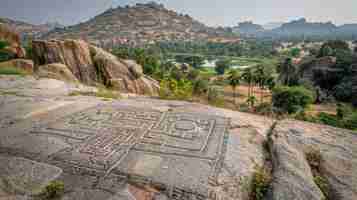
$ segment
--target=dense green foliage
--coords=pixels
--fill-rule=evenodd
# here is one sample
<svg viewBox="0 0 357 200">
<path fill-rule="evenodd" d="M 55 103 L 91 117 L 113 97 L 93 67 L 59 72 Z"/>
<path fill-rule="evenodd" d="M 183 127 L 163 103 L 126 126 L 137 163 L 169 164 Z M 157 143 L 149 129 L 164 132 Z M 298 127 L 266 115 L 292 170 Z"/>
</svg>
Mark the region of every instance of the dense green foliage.
<svg viewBox="0 0 357 200">
<path fill-rule="evenodd" d="M 215 66 L 216 64 L 215 69 L 216 73 L 217 71 L 217 74 L 222 75 L 224 74 L 226 70 L 228 70 L 231 66 L 231 60 L 225 59 L 224 60 L 220 60 L 216 61 Z"/>
<path fill-rule="evenodd" d="M 160 98 L 166 99 L 179 100 L 191 100 L 192 96 L 193 90 L 192 82 L 188 81 L 189 80 L 182 79 L 178 81 L 174 79 L 165 79 L 160 82 L 160 90 L 159 92 Z"/>
<path fill-rule="evenodd" d="M 266 56 L 271 56 L 274 54 L 273 47 L 273 42 L 269 40 L 268 41 L 262 40 L 247 40 L 241 43 L 220 43 L 199 41 L 195 42 L 194 41 L 190 42 L 181 42 L 175 41 L 171 42 L 167 41 L 160 42 L 154 45 L 158 49 L 160 49 L 163 54 L 181 53 L 190 54 L 196 54 L 218 56 L 234 56 L 238 57 L 245 56 L 249 57 Z"/>
<path fill-rule="evenodd" d="M 156 54 L 151 52 L 150 50 L 142 48 L 132 48 L 124 46 L 122 46 L 112 50 L 112 53 L 120 58 L 127 59 L 132 59 L 134 60 L 139 64 L 143 66 L 143 70 L 145 74 L 149 74 L 150 75 L 154 74 L 158 72 L 160 67 L 160 60 L 159 55 Z"/>
<path fill-rule="evenodd" d="M 338 104 L 336 111 L 336 115 L 334 114 L 327 113 L 323 112 L 320 113 L 316 116 L 311 116 L 307 115 L 304 111 L 295 116 L 297 119 L 311 122 L 315 123 L 319 123 L 331 126 L 348 129 L 353 130 L 357 130 L 357 111 L 349 106 Z"/>
<path fill-rule="evenodd" d="M 189 64 L 195 68 L 197 68 L 204 64 L 204 62 L 205 58 L 203 56 L 193 55 L 176 55 L 175 58 L 176 62 L 181 63 L 185 63 Z"/>
<path fill-rule="evenodd" d="M 301 52 L 301 49 L 297 48 L 292 48 L 294 49 L 291 49 L 290 53 L 292 57 L 299 57 Z"/>
<path fill-rule="evenodd" d="M 309 104 L 313 103 L 314 99 L 314 95 L 313 92 L 305 88 L 300 86 L 292 87 L 282 86 L 278 86 L 273 89 L 272 100 L 273 105 L 279 112 L 288 113 L 290 114 L 293 113 L 304 110 Z"/>
<path fill-rule="evenodd" d="M 12 55 L 6 51 L 5 52 L 5 48 L 9 46 L 9 43 L 6 41 L 0 40 L 0 62 L 6 61 L 11 59 L 14 56 Z"/>
</svg>

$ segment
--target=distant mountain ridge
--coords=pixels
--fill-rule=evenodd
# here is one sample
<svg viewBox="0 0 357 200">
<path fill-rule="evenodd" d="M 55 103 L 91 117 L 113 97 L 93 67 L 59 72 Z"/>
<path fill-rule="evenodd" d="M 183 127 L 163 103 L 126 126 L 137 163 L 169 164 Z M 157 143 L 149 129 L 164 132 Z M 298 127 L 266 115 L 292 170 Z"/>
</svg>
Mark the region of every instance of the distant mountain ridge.
<svg viewBox="0 0 357 200">
<path fill-rule="evenodd" d="M 34 38 L 38 38 L 52 30 L 56 28 L 61 28 L 65 27 L 57 22 L 50 23 L 50 22 L 40 25 L 36 25 L 21 21 L 7 18 L 1 18 L 0 16 L 0 24 L 3 24 L 13 31 L 18 33 L 22 39 L 25 39 L 29 37 Z"/>
<path fill-rule="evenodd" d="M 113 8 L 106 11 L 83 23 L 61 29 L 56 29 L 47 34 L 44 38 L 49 39 L 57 38 L 62 39 L 66 38 L 77 39 L 81 38 L 101 46 L 109 46 L 124 43 L 150 43 L 156 41 L 166 40 L 170 41 L 175 40 L 200 40 L 206 39 L 213 40 L 238 39 L 232 33 L 222 28 L 215 28 L 209 27 L 187 15 L 181 14 L 171 10 L 166 9 L 162 4 L 151 2 L 152 3 L 140 4 L 138 3 L 133 6 L 129 6 Z"/>
<path fill-rule="evenodd" d="M 260 38 L 261 37 L 279 38 L 300 37 L 310 37 L 314 38 L 319 37 L 323 37 L 328 39 L 332 38 L 347 39 L 357 39 L 357 24 L 347 24 L 339 26 L 336 25 L 331 22 L 321 23 L 323 22 L 309 22 L 304 18 L 299 19 L 291 21 L 292 22 L 282 23 L 280 26 L 270 30 L 266 29 L 262 26 L 250 22 L 249 27 L 247 22 L 238 24 L 239 25 L 233 29 L 242 34 L 242 36 L 252 36 Z M 257 29 L 256 31 L 252 31 L 252 27 L 257 27 L 259 26 L 263 29 Z"/>
</svg>

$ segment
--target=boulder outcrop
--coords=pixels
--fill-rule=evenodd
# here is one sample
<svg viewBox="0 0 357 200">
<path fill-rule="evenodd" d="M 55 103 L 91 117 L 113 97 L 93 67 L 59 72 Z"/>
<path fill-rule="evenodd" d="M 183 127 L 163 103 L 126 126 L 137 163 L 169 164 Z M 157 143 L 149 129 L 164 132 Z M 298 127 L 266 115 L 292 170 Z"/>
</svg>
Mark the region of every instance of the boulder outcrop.
<svg viewBox="0 0 357 200">
<path fill-rule="evenodd" d="M 9 43 L 9 45 L 5 50 L 9 53 L 13 54 L 15 58 L 24 58 L 25 56 L 25 52 L 23 48 L 21 47 L 20 36 L 16 33 L 10 30 L 6 25 L 0 24 L 0 39 Z"/>
<path fill-rule="evenodd" d="M 304 80 L 313 82 L 315 73 L 320 72 L 323 74 L 334 73 L 341 70 L 332 67 L 335 66 L 336 62 L 336 58 L 334 57 L 328 56 L 326 57 L 319 58 L 315 60 L 314 60 L 311 62 L 303 63 L 300 67 L 299 69 L 301 78 L 305 79 Z"/>
<path fill-rule="evenodd" d="M 67 40 L 63 41 L 33 41 L 33 57 L 35 65 L 35 72 L 39 71 L 40 66 L 55 63 L 61 63 L 67 66 L 76 78 L 82 82 L 89 85 L 94 85 L 98 83 L 117 89 L 123 92 L 132 93 L 154 95 L 158 93 L 159 84 L 155 81 L 147 77 L 142 74 L 142 67 L 133 61 L 128 61 L 122 60 L 107 52 L 100 48 L 98 48 L 80 40 Z"/>
<path fill-rule="evenodd" d="M 36 74 L 39 78 L 48 78 L 66 81 L 67 82 L 78 82 L 78 80 L 72 73 L 66 65 L 59 63 L 52 63 L 54 64 L 43 65 L 38 67 L 38 70 Z"/>
<path fill-rule="evenodd" d="M 349 200 L 357 199 L 357 176 L 355 172 L 357 171 L 357 155 L 353 152 L 357 152 L 357 136 L 355 132 L 326 126 L 291 120 L 285 120 L 278 123 L 272 133 L 270 142 L 273 165 L 273 172 L 272 199 L 277 200 L 283 199 L 316 200 L 324 199 L 322 193 L 315 182 L 309 165 L 306 156 L 312 149 L 316 149 L 321 155 L 321 176 L 326 177 L 329 193 L 329 197 L 326 199 Z"/>
</svg>

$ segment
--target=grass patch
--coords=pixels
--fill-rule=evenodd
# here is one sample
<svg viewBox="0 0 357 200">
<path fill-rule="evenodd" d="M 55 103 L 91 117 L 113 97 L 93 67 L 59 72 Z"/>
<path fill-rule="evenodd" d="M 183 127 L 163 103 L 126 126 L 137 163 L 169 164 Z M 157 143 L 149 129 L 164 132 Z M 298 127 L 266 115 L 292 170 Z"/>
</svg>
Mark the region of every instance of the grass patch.
<svg viewBox="0 0 357 200">
<path fill-rule="evenodd" d="M 249 197 L 250 200 L 263 200 L 269 189 L 270 185 L 272 181 L 272 177 L 271 174 L 268 169 L 264 167 L 260 167 L 256 166 L 255 170 L 251 184 L 251 191 Z"/>
<path fill-rule="evenodd" d="M 106 89 L 100 89 L 96 92 L 88 92 L 78 91 L 74 91 L 69 94 L 69 96 L 93 96 L 106 99 L 120 99 L 121 97 L 121 95 L 116 91 L 114 91 Z"/>
<path fill-rule="evenodd" d="M 52 181 L 51 183 L 47 185 L 41 193 L 40 195 L 40 199 L 46 200 L 49 199 L 57 199 L 61 197 L 64 193 L 64 183 L 60 181 Z"/>
<path fill-rule="evenodd" d="M 14 67 L 0 67 L 0 75 L 18 75 L 23 76 L 27 75 L 27 72 L 23 71 L 25 70 L 18 69 Z"/>
</svg>

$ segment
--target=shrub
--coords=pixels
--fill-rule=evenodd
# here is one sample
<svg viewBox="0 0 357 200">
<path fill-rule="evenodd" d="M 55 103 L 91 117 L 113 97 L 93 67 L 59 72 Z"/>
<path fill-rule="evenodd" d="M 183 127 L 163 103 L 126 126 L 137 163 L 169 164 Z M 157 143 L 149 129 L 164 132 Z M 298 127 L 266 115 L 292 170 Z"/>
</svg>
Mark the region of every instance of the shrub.
<svg viewBox="0 0 357 200">
<path fill-rule="evenodd" d="M 160 89 L 159 94 L 160 98 L 166 99 L 183 100 L 189 100 L 192 98 L 193 88 L 193 87 L 191 82 L 184 79 L 182 79 L 178 81 L 174 79 L 165 79 L 160 82 Z"/>
<path fill-rule="evenodd" d="M 43 198 L 44 199 L 52 199 L 57 198 L 63 195 L 64 191 L 64 183 L 60 181 L 54 181 L 45 187 L 41 194 L 41 195 Z"/>
<path fill-rule="evenodd" d="M 343 125 L 341 121 L 340 121 L 336 115 L 329 114 L 327 113 L 322 112 L 318 114 L 318 119 L 321 123 L 332 126 L 337 127 L 343 127 Z"/>
<path fill-rule="evenodd" d="M 318 171 L 320 170 L 320 166 L 322 162 L 322 157 L 321 152 L 317 149 L 311 147 L 305 154 L 306 159 L 308 163 L 312 169 Z"/>
<path fill-rule="evenodd" d="M 256 167 L 256 171 L 254 172 L 253 177 L 251 184 L 251 187 L 250 200 L 262 200 L 267 193 L 269 189 L 272 179 L 271 175 L 268 170 L 263 167 Z"/>
<path fill-rule="evenodd" d="M 262 103 L 255 107 L 255 112 L 259 114 L 266 115 L 271 114 L 273 112 L 272 107 L 273 106 L 269 103 L 265 103 L 267 102 L 263 103 Z"/>
<path fill-rule="evenodd" d="M 210 87 L 208 90 L 207 94 L 207 98 L 210 105 L 219 106 L 224 106 L 224 101 L 225 103 L 223 96 L 222 98 L 222 94 L 217 87 Z"/>
<path fill-rule="evenodd" d="M 322 160 L 323 160 L 320 150 L 311 147 L 305 154 L 306 159 L 310 167 L 311 167 L 314 180 L 315 184 L 319 187 L 321 191 L 327 199 L 331 199 L 331 188 L 329 183 L 326 177 L 324 176 L 323 175 L 321 169 Z"/>
<path fill-rule="evenodd" d="M 231 65 L 231 61 L 226 59 L 224 60 L 219 60 L 215 63 L 216 67 L 215 65 L 215 70 L 217 73 L 217 74 L 221 75 L 225 73 L 226 70 L 230 68 Z"/>
<path fill-rule="evenodd" d="M 316 185 L 320 188 L 321 192 L 323 193 L 325 197 L 329 197 L 330 195 L 330 186 L 328 180 L 324 177 L 320 175 L 315 175 L 314 177 L 314 181 Z"/>
<path fill-rule="evenodd" d="M 195 81 L 193 85 L 193 90 L 195 94 L 200 95 L 207 93 L 208 89 L 209 82 L 207 80 L 199 79 Z"/>
<path fill-rule="evenodd" d="M 354 112 L 350 114 L 343 119 L 344 128 L 350 129 L 353 130 L 357 130 L 357 112 Z"/>
<path fill-rule="evenodd" d="M 305 109 L 309 104 L 313 103 L 314 99 L 314 95 L 313 92 L 303 87 L 299 86 L 295 87 L 280 86 L 273 89 L 272 102 L 274 107 L 276 108 L 280 111 L 284 113 L 289 113 L 289 114 L 298 112 L 300 109 L 300 111 Z"/>
</svg>

